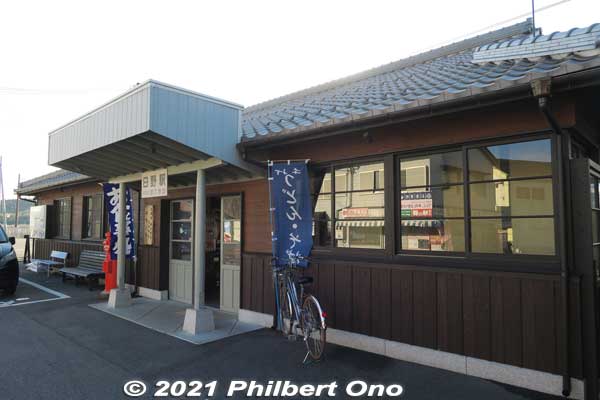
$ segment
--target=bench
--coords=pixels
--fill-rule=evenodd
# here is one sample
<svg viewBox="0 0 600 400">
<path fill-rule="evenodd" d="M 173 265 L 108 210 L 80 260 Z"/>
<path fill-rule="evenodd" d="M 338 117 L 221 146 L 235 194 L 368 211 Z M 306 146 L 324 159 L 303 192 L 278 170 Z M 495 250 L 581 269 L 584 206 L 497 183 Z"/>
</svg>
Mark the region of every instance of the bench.
<svg viewBox="0 0 600 400">
<path fill-rule="evenodd" d="M 79 264 L 77 267 L 71 268 L 62 268 L 61 270 L 63 278 L 63 282 L 70 278 L 75 280 L 76 286 L 79 282 L 79 279 L 87 279 L 89 288 L 89 291 L 93 289 L 95 283 L 97 287 L 100 278 L 104 278 L 105 275 L 102 268 L 105 256 L 104 252 L 100 251 L 84 250 L 80 255 Z"/>
<path fill-rule="evenodd" d="M 28 269 L 34 272 L 39 272 L 40 268 L 45 268 L 47 271 L 49 277 L 52 268 L 53 269 L 65 267 L 66 263 L 69 253 L 60 251 L 53 250 L 50 255 L 50 259 L 36 259 L 32 260 Z"/>
</svg>

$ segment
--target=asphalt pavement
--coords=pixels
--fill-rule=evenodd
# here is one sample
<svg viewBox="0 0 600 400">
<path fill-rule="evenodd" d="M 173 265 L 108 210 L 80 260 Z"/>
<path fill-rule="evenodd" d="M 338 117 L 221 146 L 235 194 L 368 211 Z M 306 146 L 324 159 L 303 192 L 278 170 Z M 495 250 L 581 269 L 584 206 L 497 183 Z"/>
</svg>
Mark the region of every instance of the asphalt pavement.
<svg viewBox="0 0 600 400">
<path fill-rule="evenodd" d="M 76 287 L 72 282 L 62 283 L 58 276 L 47 280 L 42 274 L 25 273 L 24 278 L 70 297 L 51 301 L 36 302 L 19 306 L 0 307 L 0 354 L 2 358 L 0 370 L 0 399 L 12 400 L 124 399 L 123 385 L 128 381 L 139 380 L 147 385 L 147 393 L 139 398 L 152 398 L 158 381 L 200 381 L 204 383 L 217 381 L 213 399 L 224 399 L 231 380 L 254 380 L 265 385 L 274 380 L 288 380 L 297 384 L 337 384 L 336 398 L 347 398 L 343 390 L 347 382 L 363 380 L 369 384 L 399 384 L 404 389 L 400 399 L 472 399 L 481 400 L 554 399 L 558 398 L 455 373 L 392 359 L 335 345 L 327 345 L 325 361 L 303 366 L 304 348 L 302 343 L 289 341 L 271 330 L 265 329 L 202 345 L 194 345 L 95 310 L 87 305 L 100 301 L 99 291 L 89 292 L 85 286 Z M 37 296 L 29 285 L 21 285 L 16 296 L 20 297 L 26 289 L 28 298 Z M 241 393 L 231 398 L 248 398 Z M 7 301 L 0 294 L 0 302 Z"/>
</svg>

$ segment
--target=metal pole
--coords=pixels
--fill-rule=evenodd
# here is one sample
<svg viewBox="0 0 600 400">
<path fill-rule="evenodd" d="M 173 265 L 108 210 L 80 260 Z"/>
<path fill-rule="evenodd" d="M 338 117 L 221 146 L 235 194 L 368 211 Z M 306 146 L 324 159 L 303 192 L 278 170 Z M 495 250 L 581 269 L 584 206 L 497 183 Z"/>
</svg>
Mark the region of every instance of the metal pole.
<svg viewBox="0 0 600 400">
<path fill-rule="evenodd" d="M 3 217 L 4 225 L 4 229 L 8 228 L 7 224 L 6 205 L 4 193 L 3 171 L 2 168 L 2 158 L 0 155 L 0 183 L 2 202 Z"/>
<path fill-rule="evenodd" d="M 117 233 L 118 231 L 117 246 L 118 251 L 117 258 L 117 285 L 119 289 L 125 289 L 125 274 L 126 246 L 126 192 L 127 188 L 125 183 L 119 183 L 119 195 L 118 220 L 118 226 Z"/>
<path fill-rule="evenodd" d="M 535 0 L 533 0 L 531 1 L 532 11 L 532 34 L 534 38 L 536 37 L 536 33 L 535 14 Z"/>
<path fill-rule="evenodd" d="M 20 195 L 17 194 L 16 208 L 15 215 L 15 221 L 14 225 L 16 229 L 18 226 L 19 211 Z M 20 174 L 18 174 L 18 181 L 17 190 L 19 189 L 20 185 Z"/>
<path fill-rule="evenodd" d="M 205 227 L 206 213 L 206 201 L 205 174 L 205 170 L 197 170 L 195 214 L 195 229 L 194 252 L 194 308 L 197 310 L 205 304 L 205 271 L 206 267 L 205 250 L 205 239 L 206 231 Z"/>
</svg>

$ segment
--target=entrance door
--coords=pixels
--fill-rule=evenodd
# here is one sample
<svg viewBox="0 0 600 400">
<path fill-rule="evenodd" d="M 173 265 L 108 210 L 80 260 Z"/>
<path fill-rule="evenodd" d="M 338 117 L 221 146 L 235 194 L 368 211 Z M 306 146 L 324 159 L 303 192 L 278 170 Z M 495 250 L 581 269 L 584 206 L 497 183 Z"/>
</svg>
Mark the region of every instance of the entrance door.
<svg viewBox="0 0 600 400">
<path fill-rule="evenodd" d="M 600 368 L 600 165 L 585 158 L 571 160 L 572 207 L 573 247 L 574 270 L 580 278 L 581 302 L 582 349 L 586 399 L 598 399 L 600 384 L 599 380 Z"/>
<path fill-rule="evenodd" d="M 221 245 L 220 292 L 220 308 L 227 311 L 237 312 L 240 304 L 240 270 L 241 260 L 242 228 L 242 202 L 241 195 L 225 196 L 221 198 L 221 232 L 222 236 Z"/>
<path fill-rule="evenodd" d="M 169 273 L 169 295 L 171 299 L 190 304 L 192 303 L 193 295 L 193 221 L 193 212 L 194 202 L 190 199 L 184 200 L 171 201 L 170 218 L 170 250 Z"/>
</svg>

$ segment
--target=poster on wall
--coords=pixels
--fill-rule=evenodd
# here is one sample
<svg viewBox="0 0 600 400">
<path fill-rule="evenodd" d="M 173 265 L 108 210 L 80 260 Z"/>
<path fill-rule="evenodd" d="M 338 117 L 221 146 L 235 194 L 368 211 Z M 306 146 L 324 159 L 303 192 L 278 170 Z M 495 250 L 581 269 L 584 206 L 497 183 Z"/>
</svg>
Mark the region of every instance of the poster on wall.
<svg viewBox="0 0 600 400">
<path fill-rule="evenodd" d="M 147 246 L 153 245 L 154 227 L 154 205 L 145 205 L 144 212 L 144 245 L 149 245 Z"/>
<path fill-rule="evenodd" d="M 119 184 L 110 184 L 103 184 L 105 204 L 105 207 L 108 212 L 109 226 L 111 234 L 111 259 L 116 261 L 118 253 L 117 242 L 118 244 L 118 216 L 120 204 L 119 203 Z M 125 203 L 126 209 L 126 259 L 135 259 L 136 254 L 135 241 L 135 237 L 132 202 L 131 189 L 128 188 L 126 192 L 126 199 Z"/>
<path fill-rule="evenodd" d="M 162 169 L 158 170 L 150 171 L 142 174 L 141 197 L 144 198 L 163 197 L 168 195 L 168 176 L 167 169 Z"/>
<path fill-rule="evenodd" d="M 47 234 L 46 230 L 47 228 L 47 207 L 49 206 L 43 205 L 33 206 L 30 209 L 30 230 L 31 238 L 38 239 L 45 239 Z"/>
</svg>

